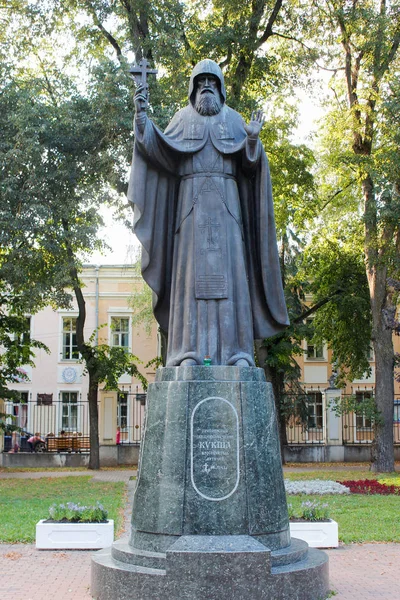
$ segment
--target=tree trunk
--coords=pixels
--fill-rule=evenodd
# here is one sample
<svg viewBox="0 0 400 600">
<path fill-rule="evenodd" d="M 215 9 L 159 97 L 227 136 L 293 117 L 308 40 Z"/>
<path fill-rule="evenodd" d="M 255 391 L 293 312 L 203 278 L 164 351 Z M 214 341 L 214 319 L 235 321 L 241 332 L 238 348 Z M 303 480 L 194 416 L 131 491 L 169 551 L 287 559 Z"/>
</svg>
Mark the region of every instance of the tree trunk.
<svg viewBox="0 0 400 600">
<path fill-rule="evenodd" d="M 285 464 L 284 450 L 288 443 L 287 439 L 286 418 L 282 411 L 282 397 L 284 393 L 285 386 L 284 385 L 284 377 L 283 373 L 276 372 L 275 370 L 270 369 L 270 379 L 272 384 L 276 408 L 278 429 L 281 453 L 282 464 Z"/>
<path fill-rule="evenodd" d="M 267 351 L 265 347 L 262 346 L 262 340 L 255 340 L 255 352 L 258 365 L 264 369 L 266 380 L 272 384 L 276 411 L 276 419 L 281 451 L 282 464 L 285 464 L 284 453 L 284 448 L 287 444 L 286 420 L 284 414 L 282 414 L 281 405 L 281 396 L 284 392 L 284 378 L 283 374 L 280 374 L 266 364 Z"/>
<path fill-rule="evenodd" d="M 363 182 L 363 189 L 365 205 L 364 215 L 365 219 L 365 239 L 366 271 L 370 293 L 370 297 L 372 317 L 372 338 L 375 355 L 375 396 L 376 406 L 379 413 L 375 428 L 376 432 L 373 450 L 373 459 L 372 470 L 379 472 L 394 472 L 393 411 L 394 407 L 394 351 L 392 337 L 392 330 L 386 326 L 383 312 L 388 302 L 387 287 L 387 268 L 384 263 L 384 259 L 378 251 L 375 196 L 372 179 L 368 176 Z"/>
<path fill-rule="evenodd" d="M 98 419 L 98 384 L 97 379 L 92 376 L 89 371 L 89 387 L 88 396 L 89 412 L 90 434 L 90 450 L 89 469 L 97 470 L 100 469 L 99 444 Z"/>
<path fill-rule="evenodd" d="M 375 396 L 376 404 L 380 417 L 375 428 L 375 441 L 373 451 L 373 459 L 372 470 L 379 472 L 391 472 L 395 471 L 394 464 L 393 414 L 394 408 L 394 356 L 392 338 L 392 331 L 382 329 L 374 333 L 374 346 L 376 361 L 376 375 Z"/>
</svg>

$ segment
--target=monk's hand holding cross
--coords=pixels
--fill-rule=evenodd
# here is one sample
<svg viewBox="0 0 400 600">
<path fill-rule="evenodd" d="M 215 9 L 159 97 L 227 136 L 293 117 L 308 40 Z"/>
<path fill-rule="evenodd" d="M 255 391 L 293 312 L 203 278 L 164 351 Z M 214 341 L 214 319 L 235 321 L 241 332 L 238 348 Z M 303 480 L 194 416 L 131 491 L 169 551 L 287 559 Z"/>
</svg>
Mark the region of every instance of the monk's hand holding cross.
<svg viewBox="0 0 400 600">
<path fill-rule="evenodd" d="M 258 137 L 263 124 L 265 120 L 264 113 L 260 110 L 256 111 L 253 111 L 249 124 L 244 124 L 245 130 L 248 136 L 251 140 L 257 140 Z"/>
<path fill-rule="evenodd" d="M 147 102 L 147 96 L 145 86 L 142 82 L 137 87 L 134 96 L 134 101 L 136 113 L 137 117 L 138 116 L 146 112 Z"/>
</svg>

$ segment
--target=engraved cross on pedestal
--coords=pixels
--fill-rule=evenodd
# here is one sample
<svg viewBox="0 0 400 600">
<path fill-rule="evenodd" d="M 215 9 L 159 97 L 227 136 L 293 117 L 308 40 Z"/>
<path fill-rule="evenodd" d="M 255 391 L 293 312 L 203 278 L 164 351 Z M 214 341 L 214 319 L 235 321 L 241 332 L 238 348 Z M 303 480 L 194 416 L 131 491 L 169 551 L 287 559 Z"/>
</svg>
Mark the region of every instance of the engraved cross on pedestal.
<svg viewBox="0 0 400 600">
<path fill-rule="evenodd" d="M 136 85 L 143 84 L 144 88 L 144 92 L 146 96 L 146 108 L 148 104 L 148 92 L 149 86 L 147 82 L 147 74 L 157 74 L 159 70 L 149 68 L 147 59 L 143 58 L 139 63 L 139 65 L 131 65 L 129 72 L 132 76 L 136 83 Z"/>
</svg>

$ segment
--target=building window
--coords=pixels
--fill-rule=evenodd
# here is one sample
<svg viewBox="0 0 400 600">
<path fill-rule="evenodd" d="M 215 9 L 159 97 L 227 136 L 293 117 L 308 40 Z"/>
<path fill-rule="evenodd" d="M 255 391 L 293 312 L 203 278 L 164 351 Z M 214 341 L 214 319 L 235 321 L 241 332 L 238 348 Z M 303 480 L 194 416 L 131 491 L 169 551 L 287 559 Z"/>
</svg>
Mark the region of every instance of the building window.
<svg viewBox="0 0 400 600">
<path fill-rule="evenodd" d="M 323 407 L 322 392 L 307 392 L 307 398 L 308 410 L 307 425 L 308 429 L 323 429 Z"/>
<path fill-rule="evenodd" d="M 27 420 L 29 394 L 29 392 L 20 392 L 20 398 L 15 398 L 11 401 L 13 402 L 11 409 L 5 412 L 12 414 L 14 418 L 10 422 L 10 424 L 15 425 L 22 428 L 26 428 Z"/>
<path fill-rule="evenodd" d="M 372 391 L 357 391 L 355 395 L 356 395 L 356 402 L 358 408 L 356 412 L 356 428 L 359 429 L 372 428 L 372 422 L 371 418 L 366 416 L 366 404 L 370 404 L 372 397 Z"/>
<path fill-rule="evenodd" d="M 374 355 L 374 350 L 372 344 L 371 344 L 368 349 L 367 356 L 367 360 L 369 361 L 373 361 L 375 360 Z"/>
<path fill-rule="evenodd" d="M 128 394 L 125 392 L 121 392 L 118 394 L 117 411 L 117 426 L 121 428 L 121 430 L 126 430 L 128 423 Z"/>
<path fill-rule="evenodd" d="M 62 406 L 62 410 L 61 429 L 65 431 L 78 431 L 78 392 L 62 392 L 61 397 Z"/>
<path fill-rule="evenodd" d="M 307 359 L 323 359 L 324 357 L 323 348 L 323 344 L 315 344 L 310 341 L 306 340 L 307 355 Z M 308 319 L 306 322 L 307 325 L 312 327 L 313 319 Z"/>
<path fill-rule="evenodd" d="M 21 345 L 24 345 L 29 344 L 31 337 L 31 317 L 29 316 L 30 317 L 25 317 L 25 325 L 24 330 L 21 334 L 20 332 L 16 337 Z"/>
<path fill-rule="evenodd" d="M 76 323 L 77 319 L 74 317 L 64 317 L 63 320 L 63 333 L 62 338 L 63 342 L 62 349 L 62 360 L 75 360 L 79 359 L 79 353 L 77 348 L 76 333 Z"/>
<path fill-rule="evenodd" d="M 323 346 L 319 344 L 315 344 L 307 343 L 307 358 L 310 359 L 322 359 L 324 358 L 323 351 Z"/>
<path fill-rule="evenodd" d="M 124 348 L 127 352 L 129 349 L 129 317 L 111 317 L 111 345 L 114 347 L 119 347 Z"/>
</svg>

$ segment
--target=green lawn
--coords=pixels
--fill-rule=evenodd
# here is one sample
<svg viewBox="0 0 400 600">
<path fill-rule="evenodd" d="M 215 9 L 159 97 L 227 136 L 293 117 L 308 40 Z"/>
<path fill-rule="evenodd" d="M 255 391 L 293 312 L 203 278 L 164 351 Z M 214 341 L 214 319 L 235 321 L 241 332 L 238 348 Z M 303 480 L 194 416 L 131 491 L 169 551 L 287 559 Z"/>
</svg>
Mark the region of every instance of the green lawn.
<svg viewBox="0 0 400 600">
<path fill-rule="evenodd" d="M 360 542 L 400 542 L 400 496 L 365 495 L 351 494 L 352 495 L 300 496 L 287 496 L 288 502 L 294 507 L 295 511 L 300 512 L 300 504 L 307 500 L 318 500 L 329 505 L 330 517 L 338 522 L 339 538 L 343 543 Z"/>
<path fill-rule="evenodd" d="M 47 518 L 49 506 L 54 503 L 67 502 L 71 501 L 83 504 L 94 504 L 98 501 L 102 503 L 108 512 L 109 518 L 115 520 L 115 531 L 117 536 L 123 524 L 123 511 L 125 504 L 125 484 L 121 482 L 93 482 L 91 476 L 58 478 L 23 479 L 0 480 L 0 542 L 15 542 L 32 543 L 35 539 L 35 525 L 40 519 Z"/>
<path fill-rule="evenodd" d="M 358 542 L 400 542 L 400 496 L 390 495 L 391 496 L 351 494 L 349 495 L 333 495 L 309 496 L 305 495 L 287 496 L 288 503 L 291 503 L 296 512 L 300 512 L 300 506 L 303 501 L 310 500 L 318 500 L 329 505 L 330 516 L 339 523 L 339 540 L 345 543 Z M 374 479 L 390 484 L 400 486 L 400 473 L 382 474 L 372 473 L 367 466 L 361 470 L 329 470 L 321 468 L 305 472 L 284 472 L 284 478 L 292 480 L 310 480 L 317 479 L 338 481 L 351 480 Z"/>
<path fill-rule="evenodd" d="M 67 477 L 62 478 L 20 479 L 0 480 L 0 542 L 34 542 L 36 522 L 42 518 L 47 518 L 49 506 L 55 502 L 79 502 L 83 504 L 94 504 L 98 499 L 109 512 L 109 517 L 115 520 L 116 537 L 120 534 L 123 521 L 123 512 L 126 496 L 124 483 L 93 482 L 91 476 Z M 331 517 L 339 522 L 339 538 L 343 543 L 358 542 L 400 542 L 400 496 L 354 495 L 309 496 L 303 495 L 287 497 L 297 512 L 302 501 L 317 499 L 329 505 Z M 339 480 L 375 478 L 400 486 L 400 474 L 373 474 L 368 469 L 349 471 L 330 470 L 320 468 L 306 472 L 285 472 L 284 477 L 292 480 L 319 479 Z"/>
</svg>

